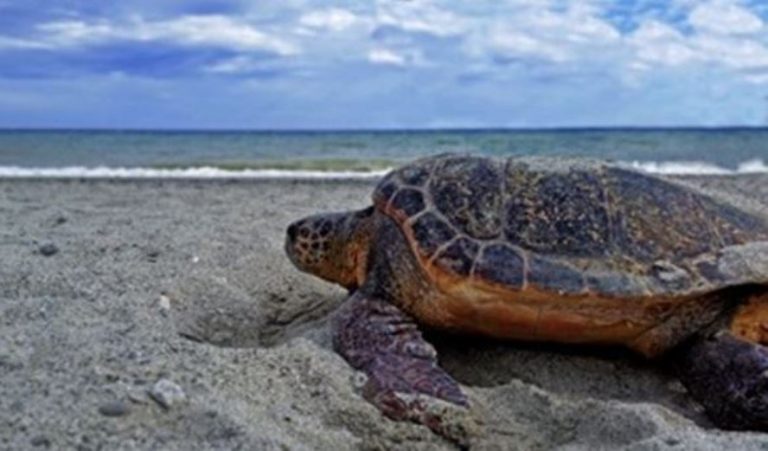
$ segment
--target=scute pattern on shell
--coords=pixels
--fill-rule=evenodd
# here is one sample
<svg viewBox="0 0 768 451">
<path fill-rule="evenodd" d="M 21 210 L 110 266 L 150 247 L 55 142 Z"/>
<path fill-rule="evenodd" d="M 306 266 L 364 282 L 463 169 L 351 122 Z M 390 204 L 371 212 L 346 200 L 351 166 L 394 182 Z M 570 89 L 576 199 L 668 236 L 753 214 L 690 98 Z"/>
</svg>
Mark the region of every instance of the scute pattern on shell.
<svg viewBox="0 0 768 451">
<path fill-rule="evenodd" d="M 411 217 L 424 210 L 425 206 L 423 195 L 420 191 L 409 188 L 403 188 L 395 194 L 392 200 L 392 207 L 404 212 L 406 216 Z"/>
<path fill-rule="evenodd" d="M 702 208 L 701 197 L 681 187 L 671 184 L 659 183 L 656 179 L 630 171 L 612 168 L 608 170 L 606 179 L 609 190 L 610 202 L 615 211 L 612 231 L 615 249 L 631 256 L 638 261 L 650 263 L 667 257 L 686 258 L 698 255 L 721 246 L 715 229 L 710 226 L 710 214 Z"/>
<path fill-rule="evenodd" d="M 521 288 L 525 280 L 525 264 L 523 256 L 508 245 L 495 243 L 485 247 L 475 267 L 475 274 L 485 279 L 514 288 Z"/>
<path fill-rule="evenodd" d="M 437 210 L 462 232 L 473 238 L 482 239 L 493 239 L 500 235 L 502 227 L 502 208 L 504 189 L 501 166 L 496 161 L 478 157 L 468 158 L 449 158 L 437 164 L 429 184 L 429 190 Z"/>
<path fill-rule="evenodd" d="M 419 244 L 419 249 L 425 257 L 430 257 L 445 243 L 455 236 L 456 232 L 451 226 L 432 212 L 427 212 L 416 219 L 412 226 L 415 238 Z"/>
<path fill-rule="evenodd" d="M 628 297 L 680 293 L 702 286 L 713 288 L 726 285 L 729 279 L 717 269 L 717 252 L 725 247 L 768 238 L 768 225 L 749 214 L 667 180 L 604 163 L 575 160 L 528 158 L 495 159 L 472 156 L 443 155 L 417 161 L 392 172 L 381 181 L 373 195 L 375 205 L 411 232 L 415 250 L 428 262 L 443 271 L 515 289 L 524 289 L 529 286 L 555 293 L 583 293 L 587 291 L 615 297 Z"/>
<path fill-rule="evenodd" d="M 569 293 L 577 293 L 582 291 L 585 286 L 585 282 L 583 274 L 575 269 L 563 263 L 557 262 L 551 258 L 543 257 L 535 254 L 531 256 L 529 264 L 529 282 L 542 289 L 557 291 L 563 291 Z"/>
<path fill-rule="evenodd" d="M 529 170 L 525 164 L 511 160 L 507 167 L 505 188 L 508 199 L 506 203 L 505 237 L 510 242 L 527 249 L 542 253 L 586 257 L 603 257 L 610 252 L 610 223 L 604 190 L 599 175 L 581 170 L 564 173 L 542 173 Z"/>
<path fill-rule="evenodd" d="M 452 242 L 439 253 L 436 262 L 440 267 L 446 268 L 457 274 L 464 276 L 470 275 L 472 269 L 479 249 L 477 241 L 464 237 L 460 237 Z"/>
</svg>

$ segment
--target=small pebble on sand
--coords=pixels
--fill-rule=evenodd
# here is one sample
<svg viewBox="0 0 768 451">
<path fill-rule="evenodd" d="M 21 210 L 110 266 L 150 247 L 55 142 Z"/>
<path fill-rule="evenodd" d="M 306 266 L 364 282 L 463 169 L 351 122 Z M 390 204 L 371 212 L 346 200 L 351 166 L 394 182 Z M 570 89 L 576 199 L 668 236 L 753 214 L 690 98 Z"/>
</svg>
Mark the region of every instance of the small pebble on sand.
<svg viewBox="0 0 768 451">
<path fill-rule="evenodd" d="M 159 298 L 158 303 L 160 309 L 163 313 L 167 313 L 171 308 L 171 304 L 170 299 L 167 295 L 163 294 L 161 294 Z"/>
<path fill-rule="evenodd" d="M 59 252 L 59 248 L 54 244 L 50 243 L 48 243 L 39 247 L 39 251 L 41 255 L 48 257 L 56 254 Z"/>
<path fill-rule="evenodd" d="M 163 408 L 168 409 L 185 401 L 186 399 L 186 395 L 181 387 L 172 381 L 167 379 L 160 379 L 148 392 L 149 396 Z"/>
<path fill-rule="evenodd" d="M 160 251 L 156 250 L 150 250 L 146 255 L 148 261 L 152 262 L 156 262 L 158 259 L 160 255 Z"/>
<path fill-rule="evenodd" d="M 118 417 L 126 415 L 130 412 L 129 406 L 125 403 L 121 401 L 111 401 L 103 404 L 99 406 L 98 410 L 102 415 L 110 417 Z"/>
<path fill-rule="evenodd" d="M 47 448 L 51 446 L 51 441 L 46 436 L 42 435 L 37 435 L 33 437 L 32 437 L 30 441 L 30 444 L 34 447 L 43 447 Z"/>
</svg>

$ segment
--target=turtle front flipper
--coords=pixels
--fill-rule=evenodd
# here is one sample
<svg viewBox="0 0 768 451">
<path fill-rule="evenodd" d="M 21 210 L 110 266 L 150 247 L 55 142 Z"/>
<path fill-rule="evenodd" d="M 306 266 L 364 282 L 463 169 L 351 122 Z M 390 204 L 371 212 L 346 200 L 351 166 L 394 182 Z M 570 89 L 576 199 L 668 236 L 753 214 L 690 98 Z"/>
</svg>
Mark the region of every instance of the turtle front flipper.
<svg viewBox="0 0 768 451">
<path fill-rule="evenodd" d="M 460 444 L 466 444 L 472 425 L 468 410 L 468 400 L 455 380 L 438 366 L 434 348 L 424 340 L 414 321 L 406 314 L 390 303 L 358 291 L 340 309 L 334 318 L 333 331 L 333 347 L 355 368 L 369 376 L 363 390 L 363 396 L 391 419 L 424 424 L 439 434 Z"/>
<path fill-rule="evenodd" d="M 692 395 L 705 409 L 709 417 L 720 427 L 734 429 L 768 430 L 768 345 L 768 292 L 742 305 L 731 318 L 729 326 L 721 325 L 718 331 L 712 328 L 709 332 L 696 337 L 690 344 L 682 348 L 676 363 L 682 381 Z"/>
</svg>

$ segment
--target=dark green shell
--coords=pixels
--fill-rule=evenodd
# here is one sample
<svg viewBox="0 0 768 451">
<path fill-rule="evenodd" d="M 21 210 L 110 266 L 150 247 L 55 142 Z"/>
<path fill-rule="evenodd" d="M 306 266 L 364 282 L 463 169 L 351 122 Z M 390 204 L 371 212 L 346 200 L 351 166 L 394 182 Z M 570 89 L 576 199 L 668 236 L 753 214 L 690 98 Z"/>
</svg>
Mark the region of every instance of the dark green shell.
<svg viewBox="0 0 768 451">
<path fill-rule="evenodd" d="M 746 275 L 723 273 L 719 260 L 724 250 L 748 243 L 768 241 L 768 226 L 764 220 L 674 182 L 607 163 L 570 159 L 524 158 L 496 159 L 468 156 L 443 155 L 418 161 L 392 172 L 381 181 L 374 193 L 374 203 L 413 233 L 415 250 L 442 270 L 515 289 L 531 287 L 567 294 L 591 292 L 610 296 L 679 295 L 741 283 L 768 281 L 768 274 Z"/>
</svg>

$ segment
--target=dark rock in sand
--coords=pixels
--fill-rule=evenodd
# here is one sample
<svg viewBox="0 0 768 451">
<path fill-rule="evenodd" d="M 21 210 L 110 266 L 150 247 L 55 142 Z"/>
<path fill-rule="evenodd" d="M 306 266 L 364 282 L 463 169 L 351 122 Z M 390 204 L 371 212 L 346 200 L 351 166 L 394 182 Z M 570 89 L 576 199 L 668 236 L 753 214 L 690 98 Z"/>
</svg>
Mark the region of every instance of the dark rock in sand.
<svg viewBox="0 0 768 451">
<path fill-rule="evenodd" d="M 41 255 L 48 257 L 48 256 L 52 256 L 58 253 L 60 249 L 54 244 L 52 243 L 48 243 L 41 246 L 40 246 L 38 250 Z"/>
<path fill-rule="evenodd" d="M 31 438 L 30 443 L 33 447 L 43 447 L 47 448 L 51 446 L 51 444 L 50 439 L 43 435 L 38 435 Z"/>
<path fill-rule="evenodd" d="M 117 417 L 124 416 L 130 413 L 130 409 L 128 405 L 121 401 L 112 401 L 100 405 L 98 409 L 99 413 L 105 416 L 112 417 Z"/>
</svg>

